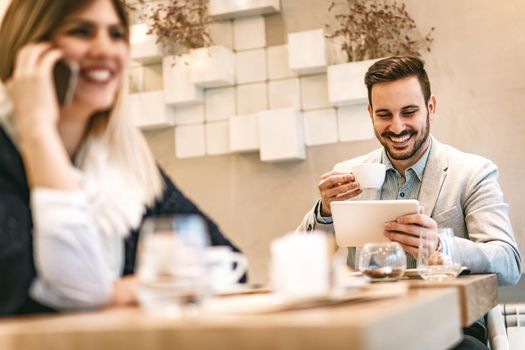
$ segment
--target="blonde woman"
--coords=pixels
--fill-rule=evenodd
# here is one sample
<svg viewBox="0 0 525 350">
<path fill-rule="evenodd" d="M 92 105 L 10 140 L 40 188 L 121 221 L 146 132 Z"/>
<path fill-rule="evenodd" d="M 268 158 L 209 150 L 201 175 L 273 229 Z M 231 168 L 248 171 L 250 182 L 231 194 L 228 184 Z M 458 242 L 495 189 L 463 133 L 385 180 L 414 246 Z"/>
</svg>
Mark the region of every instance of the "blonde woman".
<svg viewBox="0 0 525 350">
<path fill-rule="evenodd" d="M 123 108 L 122 89 L 129 49 L 127 16 L 123 6 L 119 0 L 12 0 L 6 12 L 0 32 L 0 193 L 0 315 L 54 310 L 81 309 L 133 302 L 134 277 L 120 277 L 133 274 L 137 233 L 145 216 L 173 213 L 200 213 L 199 209 L 189 201 L 157 167 L 140 132 L 133 127 Z M 74 62 L 79 66 L 78 80 L 71 104 L 64 106 L 57 102 L 52 75 L 53 67 L 62 58 Z M 212 244 L 230 245 L 214 223 L 207 219 Z"/>
</svg>

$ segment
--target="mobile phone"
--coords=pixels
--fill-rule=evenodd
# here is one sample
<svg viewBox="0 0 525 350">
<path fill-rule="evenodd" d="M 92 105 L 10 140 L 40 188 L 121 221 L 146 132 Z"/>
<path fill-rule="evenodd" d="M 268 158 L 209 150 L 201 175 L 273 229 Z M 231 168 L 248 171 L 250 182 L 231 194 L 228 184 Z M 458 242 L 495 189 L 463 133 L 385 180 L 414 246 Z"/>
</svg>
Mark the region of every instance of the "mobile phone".
<svg viewBox="0 0 525 350">
<path fill-rule="evenodd" d="M 79 71 L 79 67 L 77 63 L 73 61 L 65 59 L 60 59 L 55 65 L 53 69 L 53 75 L 56 95 L 58 101 L 61 106 L 66 106 L 71 104 L 74 95 Z"/>
</svg>

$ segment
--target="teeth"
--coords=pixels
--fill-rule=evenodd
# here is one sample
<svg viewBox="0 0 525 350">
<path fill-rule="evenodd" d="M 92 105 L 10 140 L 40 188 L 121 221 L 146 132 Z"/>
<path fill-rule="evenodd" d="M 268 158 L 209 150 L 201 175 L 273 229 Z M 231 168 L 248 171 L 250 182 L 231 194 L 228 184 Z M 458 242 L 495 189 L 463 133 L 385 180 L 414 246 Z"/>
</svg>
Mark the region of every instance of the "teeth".
<svg viewBox="0 0 525 350">
<path fill-rule="evenodd" d="M 400 137 L 391 137 L 391 140 L 397 143 L 399 143 L 404 142 L 410 138 L 410 136 L 408 133 L 407 135 Z"/>
<path fill-rule="evenodd" d="M 98 69 L 96 70 L 92 70 L 88 71 L 85 73 L 86 77 L 94 81 L 99 82 L 105 82 L 109 80 L 111 76 L 111 74 L 109 70 L 103 69 Z"/>
</svg>

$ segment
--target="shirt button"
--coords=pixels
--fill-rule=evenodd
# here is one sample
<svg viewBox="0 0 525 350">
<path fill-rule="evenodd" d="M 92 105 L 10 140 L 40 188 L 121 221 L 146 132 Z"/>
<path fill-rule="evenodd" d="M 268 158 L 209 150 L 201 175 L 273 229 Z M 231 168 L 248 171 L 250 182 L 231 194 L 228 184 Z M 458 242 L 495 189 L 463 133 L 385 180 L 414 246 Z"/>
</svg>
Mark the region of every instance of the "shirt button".
<svg viewBox="0 0 525 350">
<path fill-rule="evenodd" d="M 405 193 L 401 192 L 400 194 L 400 198 L 401 196 L 403 198 L 405 195 Z"/>
</svg>

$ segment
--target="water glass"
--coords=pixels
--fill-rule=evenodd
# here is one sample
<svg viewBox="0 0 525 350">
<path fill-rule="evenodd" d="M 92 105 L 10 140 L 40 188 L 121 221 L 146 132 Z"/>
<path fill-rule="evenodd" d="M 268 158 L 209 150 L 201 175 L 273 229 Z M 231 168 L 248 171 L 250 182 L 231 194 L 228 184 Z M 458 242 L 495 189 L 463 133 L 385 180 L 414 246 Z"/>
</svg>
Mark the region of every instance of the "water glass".
<svg viewBox="0 0 525 350">
<path fill-rule="evenodd" d="M 399 243 L 395 242 L 388 242 L 386 243 L 366 243 L 360 250 L 357 260 L 357 267 L 359 271 L 371 281 L 396 281 L 403 275 L 407 265 L 405 252 Z"/>
<path fill-rule="evenodd" d="M 418 252 L 417 269 L 420 276 L 426 280 L 436 280 L 438 281 L 457 277 L 461 270 L 461 265 L 457 261 L 457 257 L 454 253 L 454 231 L 450 228 L 440 228 L 437 234 L 430 232 L 424 232 L 420 235 L 420 239 Z"/>
<path fill-rule="evenodd" d="M 145 221 L 141 230 L 139 244 L 137 252 L 138 264 L 137 274 L 139 283 L 138 294 L 138 299 L 141 306 L 152 313 L 169 316 L 174 316 L 198 312 L 198 306 L 210 293 L 209 283 L 207 277 L 206 250 L 209 245 L 209 240 L 206 223 L 200 215 L 174 215 L 163 217 L 149 218 Z"/>
</svg>

